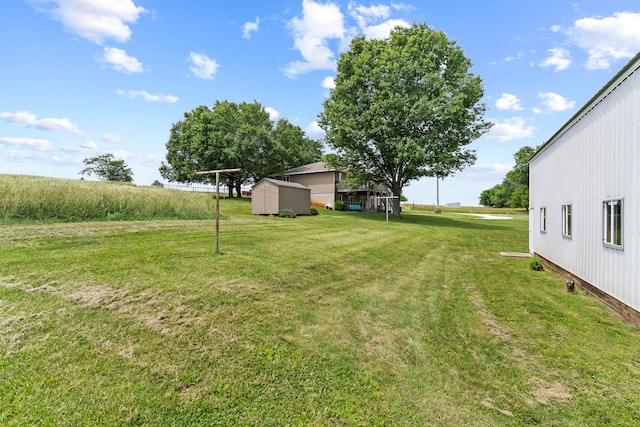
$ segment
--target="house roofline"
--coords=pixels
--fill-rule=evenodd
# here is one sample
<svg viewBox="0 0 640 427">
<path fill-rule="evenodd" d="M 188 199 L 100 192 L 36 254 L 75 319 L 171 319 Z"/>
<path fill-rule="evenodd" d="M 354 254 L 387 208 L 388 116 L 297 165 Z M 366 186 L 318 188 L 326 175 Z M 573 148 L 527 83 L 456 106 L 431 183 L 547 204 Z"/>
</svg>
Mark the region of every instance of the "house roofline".
<svg viewBox="0 0 640 427">
<path fill-rule="evenodd" d="M 304 165 L 284 171 L 281 175 L 287 176 L 300 175 L 304 175 L 317 173 L 330 172 L 339 172 L 339 170 L 332 168 L 327 167 L 326 163 L 322 162 L 315 162 L 310 164 Z M 318 165 L 322 163 L 322 166 L 315 168 L 308 168 L 311 166 Z"/>
</svg>

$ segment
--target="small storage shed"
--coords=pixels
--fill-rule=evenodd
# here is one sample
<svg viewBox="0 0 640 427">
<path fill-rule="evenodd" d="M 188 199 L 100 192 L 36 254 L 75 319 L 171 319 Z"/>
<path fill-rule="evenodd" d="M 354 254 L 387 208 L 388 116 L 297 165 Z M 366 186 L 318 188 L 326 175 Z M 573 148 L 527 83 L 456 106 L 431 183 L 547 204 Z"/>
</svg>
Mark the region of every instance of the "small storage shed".
<svg viewBox="0 0 640 427">
<path fill-rule="evenodd" d="M 268 178 L 264 178 L 252 187 L 252 214 L 263 215 L 277 215 L 283 209 L 290 209 L 298 215 L 309 215 L 311 206 L 310 189 L 302 184 Z"/>
</svg>

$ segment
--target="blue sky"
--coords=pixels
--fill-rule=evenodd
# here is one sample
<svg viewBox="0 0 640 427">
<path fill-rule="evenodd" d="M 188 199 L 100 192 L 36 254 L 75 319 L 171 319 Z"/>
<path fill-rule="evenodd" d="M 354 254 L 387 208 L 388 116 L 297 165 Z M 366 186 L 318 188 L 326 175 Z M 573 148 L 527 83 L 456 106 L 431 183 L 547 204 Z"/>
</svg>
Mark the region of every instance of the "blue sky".
<svg viewBox="0 0 640 427">
<path fill-rule="evenodd" d="M 136 185 L 148 185 L 161 178 L 158 169 L 165 155 L 170 126 L 198 105 L 212 106 L 216 100 L 260 102 L 274 118 L 285 118 L 301 127 L 310 138 L 323 138 L 315 122 L 335 77 L 335 62 L 353 36 L 385 37 L 394 26 L 423 22 L 455 39 L 475 65 L 471 71 L 483 79 L 488 120 L 496 123 L 490 132 L 472 144 L 478 155 L 477 164 L 440 183 L 440 202 L 477 205 L 480 192 L 500 183 L 513 163 L 513 155 L 521 146 L 542 144 L 640 50 L 640 6 L 636 0 L 548 1 L 431 1 L 379 2 L 293 0 L 221 2 L 186 0 L 3 0 L 0 10 L 0 173 L 37 175 L 79 179 L 83 159 L 110 152 L 130 165 Z M 436 183 L 432 177 L 413 182 L 404 192 L 410 202 L 429 204 L 436 202 Z"/>
</svg>

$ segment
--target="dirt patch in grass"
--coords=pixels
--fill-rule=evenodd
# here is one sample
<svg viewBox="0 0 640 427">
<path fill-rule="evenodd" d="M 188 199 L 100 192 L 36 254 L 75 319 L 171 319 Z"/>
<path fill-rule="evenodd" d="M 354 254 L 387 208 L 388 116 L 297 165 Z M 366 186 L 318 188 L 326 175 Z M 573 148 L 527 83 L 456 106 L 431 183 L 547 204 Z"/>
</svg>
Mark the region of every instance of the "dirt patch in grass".
<svg viewBox="0 0 640 427">
<path fill-rule="evenodd" d="M 522 370 L 532 370 L 544 375 L 549 371 L 540 364 L 538 358 L 533 357 L 523 350 L 517 345 L 517 338 L 513 338 L 510 328 L 499 323 L 497 318 L 489 311 L 485 304 L 483 299 L 475 285 L 471 284 L 467 286 L 470 302 L 474 305 L 481 320 L 492 336 L 508 344 L 507 349 L 515 360 L 517 365 L 521 366 Z M 535 400 L 538 404 L 545 405 L 556 403 L 566 404 L 571 400 L 572 396 L 568 392 L 565 386 L 558 381 L 548 382 L 540 378 L 533 378 L 529 382 L 534 388 L 532 395 Z M 492 400 L 487 398 L 481 403 L 486 407 L 490 409 L 496 410 L 505 415 L 514 416 L 508 411 L 504 411 L 494 406 Z"/>
<path fill-rule="evenodd" d="M 495 405 L 494 401 L 490 398 L 484 398 L 481 403 L 485 408 L 496 411 L 504 415 L 509 417 L 513 417 L 513 413 L 511 411 L 504 409 L 499 408 Z"/>
<path fill-rule="evenodd" d="M 18 288 L 22 286 L 20 283 L 16 282 L 13 278 L 9 277 L 1 278 L 0 276 L 0 287 L 2 287 L 8 289 Z"/>
<path fill-rule="evenodd" d="M 108 287 L 98 286 L 92 286 L 64 296 L 64 298 L 79 304 L 86 308 L 93 309 L 102 306 L 106 307 L 115 301 L 122 298 L 122 295 L 117 295 L 116 291 Z"/>
<path fill-rule="evenodd" d="M 572 399 L 572 395 L 568 393 L 565 386 L 558 382 L 549 383 L 539 378 L 534 378 L 529 381 L 535 388 L 533 394 L 537 402 L 542 405 L 547 405 L 556 402 L 564 404 L 568 403 Z"/>
<path fill-rule="evenodd" d="M 54 238 L 89 237 L 106 236 L 127 233 L 135 233 L 149 231 L 157 231 L 184 228 L 187 223 L 192 230 L 209 224 L 205 221 L 183 221 L 169 220 L 167 221 L 138 221 L 106 222 L 68 223 L 29 225 L 15 225 L 8 227 L 0 227 L 0 242 L 8 244 L 10 243 L 12 247 L 19 246 L 29 247 L 38 245 L 40 240 Z"/>
<path fill-rule="evenodd" d="M 36 287 L 26 284 L 15 283 L 10 278 L 0 279 L 0 286 L 9 289 L 20 289 L 27 293 L 45 293 L 55 295 L 63 300 L 72 302 L 88 309 L 103 309 L 116 312 L 132 318 L 154 331 L 175 336 L 183 328 L 203 323 L 201 317 L 191 312 L 191 309 L 180 302 L 179 298 L 173 299 L 170 294 L 156 292 L 150 289 L 137 292 L 125 289 L 116 289 L 102 284 L 88 285 L 77 284 L 67 285 L 56 285 L 46 284 Z"/>
<path fill-rule="evenodd" d="M 197 322 L 198 316 L 189 314 L 189 309 L 177 301 L 173 302 L 169 300 L 169 294 L 161 294 L 149 289 L 136 293 L 131 291 L 114 289 L 110 287 L 97 285 L 85 288 L 81 290 L 77 290 L 70 294 L 62 297 L 90 309 L 101 308 L 118 312 L 132 318 L 154 331 L 170 335 L 176 335 L 178 326 Z"/>
<path fill-rule="evenodd" d="M 486 307 L 483 299 L 481 295 L 474 284 L 467 284 L 467 288 L 470 302 L 474 305 L 481 320 L 481 321 L 489 331 L 492 336 L 504 342 L 511 340 L 511 334 L 508 327 L 500 324 L 495 317 Z"/>
</svg>

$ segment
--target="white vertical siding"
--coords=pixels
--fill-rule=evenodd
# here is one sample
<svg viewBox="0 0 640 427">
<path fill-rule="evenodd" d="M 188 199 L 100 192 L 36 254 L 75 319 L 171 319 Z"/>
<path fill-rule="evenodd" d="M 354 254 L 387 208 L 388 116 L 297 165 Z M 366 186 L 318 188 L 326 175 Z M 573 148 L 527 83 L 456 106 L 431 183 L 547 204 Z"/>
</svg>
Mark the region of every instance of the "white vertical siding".
<svg viewBox="0 0 640 427">
<path fill-rule="evenodd" d="M 626 68 L 627 75 L 618 76 L 596 97 L 536 154 L 530 164 L 530 205 L 535 213 L 533 228 L 533 249 L 537 253 L 638 311 L 640 305 L 640 68 L 634 71 L 640 64 L 640 55 Z M 603 243 L 603 200 L 624 197 L 623 250 L 605 247 Z M 564 204 L 572 204 L 572 239 L 562 237 L 562 208 Z M 547 207 L 547 233 L 540 233 L 540 207 Z"/>
</svg>

